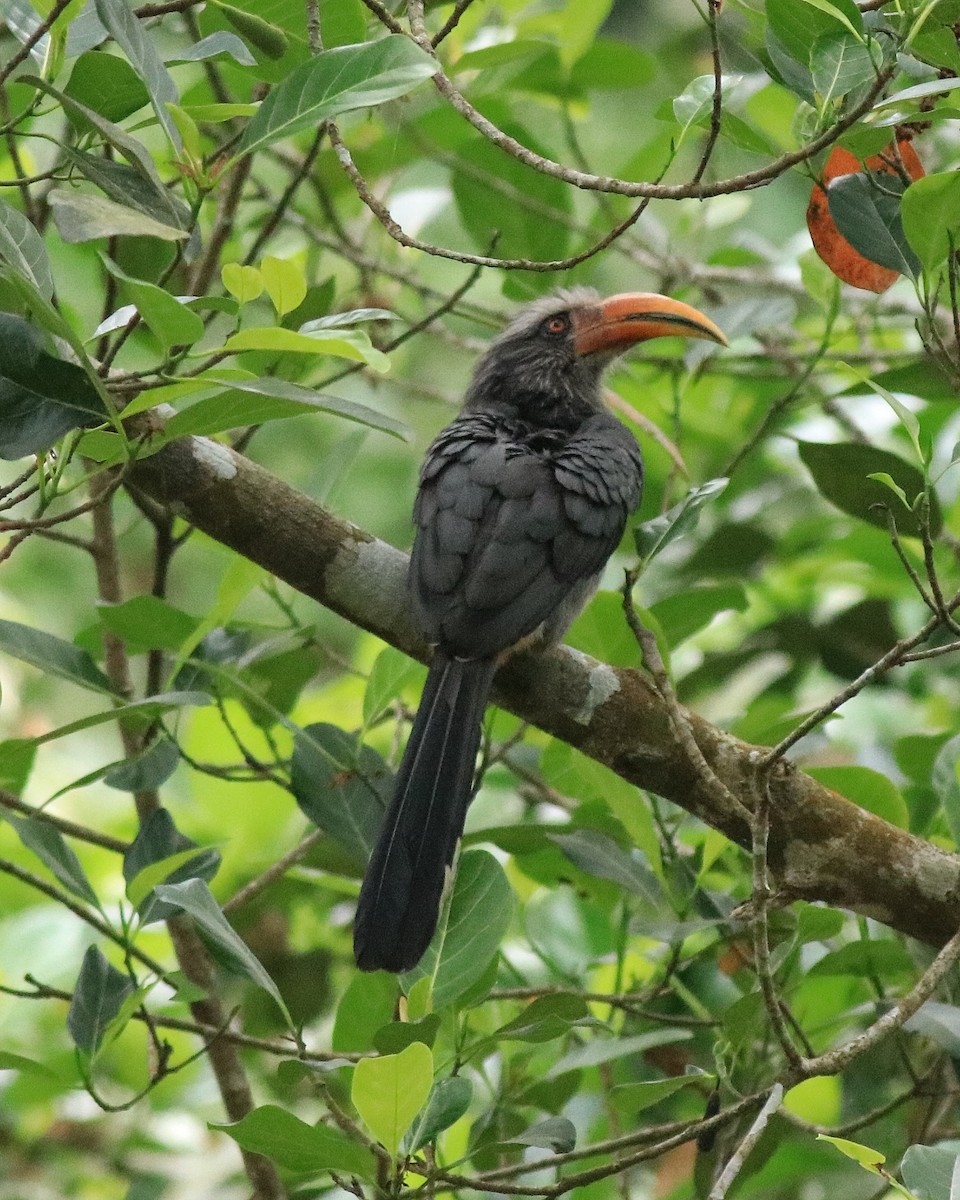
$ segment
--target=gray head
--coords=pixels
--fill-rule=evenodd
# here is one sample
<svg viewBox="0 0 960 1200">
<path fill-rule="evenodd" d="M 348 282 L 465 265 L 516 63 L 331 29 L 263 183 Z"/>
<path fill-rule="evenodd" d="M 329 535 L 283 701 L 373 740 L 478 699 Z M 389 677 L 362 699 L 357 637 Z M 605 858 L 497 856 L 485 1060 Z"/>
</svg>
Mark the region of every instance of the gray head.
<svg viewBox="0 0 960 1200">
<path fill-rule="evenodd" d="M 559 291 L 533 302 L 520 311 L 479 361 L 465 399 L 465 408 L 505 408 L 532 422 L 574 426 L 602 407 L 601 377 L 608 364 L 635 343 L 656 337 L 672 335 L 707 338 L 726 344 L 724 334 L 705 316 L 686 304 L 652 293 L 625 293 L 604 300 L 591 288 L 580 287 Z"/>
</svg>

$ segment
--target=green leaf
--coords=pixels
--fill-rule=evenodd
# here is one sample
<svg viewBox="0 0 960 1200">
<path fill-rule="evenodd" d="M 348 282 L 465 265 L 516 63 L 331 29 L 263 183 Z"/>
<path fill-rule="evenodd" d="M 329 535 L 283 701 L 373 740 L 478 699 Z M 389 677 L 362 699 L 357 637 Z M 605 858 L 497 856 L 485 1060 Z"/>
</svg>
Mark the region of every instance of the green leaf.
<svg viewBox="0 0 960 1200">
<path fill-rule="evenodd" d="M 66 433 L 83 426 L 103 423 L 111 415 L 101 396 L 82 367 L 49 354 L 44 338 L 36 327 L 14 313 L 0 312 L 0 458 L 11 460 L 43 452 Z"/>
<path fill-rule="evenodd" d="M 839 176 L 831 181 L 827 189 L 830 214 L 843 237 L 861 254 L 871 261 L 910 276 L 916 276 L 920 270 L 920 262 L 905 238 L 900 215 L 900 203 L 904 185 L 899 178 L 885 172 L 874 173 L 863 171 Z"/>
<path fill-rule="evenodd" d="M 612 1097 L 623 1111 L 638 1113 L 668 1098 L 679 1090 L 692 1084 L 701 1084 L 711 1081 L 715 1077 L 698 1073 L 694 1075 L 683 1075 L 664 1079 L 625 1084 L 613 1088 Z"/>
<path fill-rule="evenodd" d="M 880 109 L 899 105 L 908 100 L 923 99 L 930 96 L 945 93 L 960 88 L 960 79 L 948 77 L 924 82 L 907 88 L 881 99 L 876 102 L 873 109 Z"/>
<path fill-rule="evenodd" d="M 53 674 L 85 688 L 103 693 L 114 694 L 109 678 L 101 672 L 87 652 L 53 635 L 12 621 L 0 620 L 0 650 L 49 674 Z"/>
<path fill-rule="evenodd" d="M 373 723 L 401 693 L 406 687 L 422 679 L 424 670 L 422 666 L 394 647 L 387 647 L 376 657 L 368 679 L 363 700 L 363 713 L 364 727 L 368 730 Z"/>
<path fill-rule="evenodd" d="M 811 50 L 810 65 L 815 91 L 824 106 L 875 80 L 876 70 L 868 45 L 859 36 L 843 30 L 827 32 L 816 40 Z"/>
<path fill-rule="evenodd" d="M 467 1112 L 472 1098 L 473 1088 L 471 1081 L 461 1076 L 438 1080 L 434 1085 L 426 1105 L 410 1134 L 410 1152 L 415 1153 L 427 1144 L 435 1140 L 439 1134 L 451 1126 Z"/>
<path fill-rule="evenodd" d="M 125 209 L 133 209 L 163 226 L 187 231 L 192 223 L 191 214 L 184 204 L 160 185 L 158 180 L 147 177 L 142 171 L 127 163 L 79 151 L 70 146 L 62 146 L 61 151 L 76 168 L 112 200 Z"/>
<path fill-rule="evenodd" d="M 166 433 L 170 438 L 188 435 L 209 435 L 244 426 L 320 412 L 341 418 L 403 440 L 410 440 L 409 427 L 398 421 L 359 403 L 315 391 L 310 388 L 274 377 L 232 379 L 208 373 L 204 379 L 230 390 L 201 400 L 179 412 L 166 422 Z"/>
<path fill-rule="evenodd" d="M 29 778 L 35 759 L 37 747 L 35 739 L 17 738 L 0 742 L 0 786 L 18 794 L 22 792 Z"/>
<path fill-rule="evenodd" d="M 248 43 L 254 46 L 269 59 L 277 60 L 283 57 L 287 50 L 289 42 L 284 30 L 254 13 L 223 2 L 223 0 L 214 0 L 216 7 L 231 24 L 246 38 Z"/>
<path fill-rule="evenodd" d="M 609 836 L 597 830 L 583 829 L 568 833 L 549 834 L 550 840 L 556 843 L 570 860 L 582 870 L 597 877 L 611 880 L 634 894 L 642 896 L 654 903 L 658 902 L 663 893 L 655 876 L 639 857 L 624 850 Z"/>
<path fill-rule="evenodd" d="M 921 1200 L 956 1200 L 960 1194 L 960 1148 L 955 1140 L 942 1145 L 911 1145 L 904 1154 L 900 1164 L 900 1172 L 907 1187 Z"/>
<path fill-rule="evenodd" d="M 845 1139 L 822 1134 L 817 1134 L 818 1140 L 826 1141 L 833 1145 L 843 1154 L 875 1174 L 879 1174 L 877 1168 L 886 1161 L 885 1155 L 867 1146 Z"/>
<path fill-rule="evenodd" d="M 58 829 L 51 823 L 38 818 L 17 816 L 10 812 L 4 812 L 3 816 L 16 831 L 20 841 L 40 859 L 66 889 L 89 904 L 98 907 L 97 897 L 76 855 L 66 842 Z"/>
<path fill-rule="evenodd" d="M 570 190 L 561 180 L 535 172 L 484 138 L 471 136 L 457 147 L 457 161 L 451 183 L 458 216 L 479 250 L 488 254 L 495 239 L 497 255 L 545 261 L 562 259 L 570 252 L 570 222 L 573 212 Z M 548 154 L 547 148 L 532 131 L 507 115 L 502 124 L 504 132 L 537 153 Z M 529 199 L 530 204 L 514 200 L 512 194 Z"/>
<path fill-rule="evenodd" d="M 916 1033 L 928 1038 L 944 1051 L 952 1058 L 960 1057 L 960 1008 L 954 1005 L 927 1000 L 914 1015 L 905 1022 L 903 1028 L 909 1032 Z"/>
<path fill-rule="evenodd" d="M 262 147 L 355 109 L 373 107 L 406 94 L 437 71 L 437 63 L 405 35 L 390 35 L 375 42 L 337 48 L 322 52 L 290 74 L 263 102 L 257 115 L 251 120 L 240 142 L 236 157 L 241 157 Z"/>
<path fill-rule="evenodd" d="M 30 281 L 48 301 L 53 297 L 53 281 L 42 237 L 22 213 L 0 199 L 0 258 L 16 272 Z"/>
<path fill-rule="evenodd" d="M 203 707 L 211 703 L 210 697 L 202 693 L 182 691 L 158 694 L 145 700 L 117 706 L 105 711 L 81 718 L 47 732 L 34 739 L 34 744 L 38 745 L 103 724 L 123 720 L 130 722 L 134 719 L 139 719 L 143 726 L 149 725 L 160 715 L 170 709 L 191 706 Z"/>
<path fill-rule="evenodd" d="M 67 112 L 84 117 L 127 161 L 155 191 L 158 197 L 166 198 L 166 191 L 147 148 L 119 126 L 105 119 L 92 109 L 68 96 L 51 85 L 45 80 L 35 76 L 25 76 L 22 80 L 58 100 Z"/>
<path fill-rule="evenodd" d="M 568 1118 L 560 1117 L 550 1117 L 535 1124 L 522 1133 L 511 1137 L 509 1142 L 545 1148 L 559 1154 L 567 1153 L 574 1149 L 576 1144 L 576 1128 Z"/>
<path fill-rule="evenodd" d="M 881 483 L 897 496 L 905 508 L 909 511 L 911 506 L 902 488 L 897 485 L 890 475 L 884 472 L 870 473 L 867 478 Z"/>
<path fill-rule="evenodd" d="M 393 1157 L 397 1154 L 402 1138 L 429 1097 L 433 1082 L 433 1057 L 429 1048 L 421 1043 L 414 1043 L 398 1054 L 360 1060 L 355 1069 L 351 1091 L 351 1099 L 360 1116 L 373 1135 Z"/>
<path fill-rule="evenodd" d="M 837 950 L 831 951 L 815 962 L 807 971 L 810 977 L 822 977 L 851 976 L 860 977 L 877 975 L 885 978 L 910 977 L 915 966 L 902 943 L 889 938 L 866 941 L 851 942 Z"/>
<path fill-rule="evenodd" d="M 320 22 L 323 45 L 329 48 L 362 41 L 366 32 L 366 11 L 361 0 L 336 0 L 333 4 L 328 1 L 320 5 Z"/>
<path fill-rule="evenodd" d="M 119 122 L 150 102 L 150 97 L 142 79 L 125 60 L 106 52 L 88 51 L 77 59 L 63 93 L 112 122 Z M 92 127 L 89 121 L 75 108 L 68 111 L 69 120 L 82 135 L 89 132 Z"/>
<path fill-rule="evenodd" d="M 744 611 L 748 606 L 748 598 L 742 585 L 737 582 L 688 588 L 657 602 L 649 609 L 672 649 L 705 627 L 720 613 L 730 611 Z"/>
<path fill-rule="evenodd" d="M 398 997 L 397 978 L 381 970 L 373 973 L 355 972 L 337 1007 L 331 1043 L 331 1048 L 336 1051 L 365 1053 L 372 1049 L 376 1032 L 392 1021 Z"/>
<path fill-rule="evenodd" d="M 167 858 L 150 864 L 137 873 L 127 886 L 127 897 L 137 909 L 158 884 L 164 883 L 175 873 L 188 864 L 195 864 L 199 858 L 209 853 L 198 846 L 171 855 Z"/>
<path fill-rule="evenodd" d="M 374 1046 L 380 1054 L 397 1054 L 414 1042 L 420 1042 L 432 1048 L 440 1028 L 441 1019 L 438 1013 L 430 1013 L 418 1020 L 400 1020 L 387 1023 L 378 1030 L 373 1041 Z"/>
<path fill-rule="evenodd" d="M 363 308 L 333 313 L 305 322 L 300 328 L 300 333 L 312 333 L 318 330 L 336 328 L 377 321 L 395 321 L 399 319 L 396 314 L 388 310 L 379 308 Z"/>
<path fill-rule="evenodd" d="M 333 725 L 318 723 L 306 727 L 295 734 L 291 771 L 291 784 L 297 803 L 308 818 L 337 841 L 359 864 L 365 863 L 371 852 L 393 787 L 393 776 L 380 756 L 349 733 Z"/>
<path fill-rule="evenodd" d="M 131 277 L 106 256 L 101 256 L 101 260 L 109 273 L 123 285 L 123 290 L 136 307 L 140 315 L 153 334 L 157 337 L 166 353 L 174 346 L 190 346 L 204 335 L 204 324 L 202 318 L 165 290 L 151 283 Z"/>
<path fill-rule="evenodd" d="M 63 240 L 69 243 L 78 243 L 116 236 L 154 237 L 167 241 L 185 240 L 188 235 L 186 231 L 161 222 L 143 212 L 120 205 L 104 197 L 86 193 L 58 189 L 51 192 L 48 198 L 58 230 Z"/>
<path fill-rule="evenodd" d="M 244 42 L 234 34 L 224 30 L 219 30 L 202 38 L 191 46 L 177 49 L 174 55 L 166 60 L 167 65 L 198 61 L 221 60 L 225 57 L 231 58 L 242 66 L 255 66 L 256 60 Z"/>
<path fill-rule="evenodd" d="M 461 854 L 446 928 L 437 935 L 418 966 L 403 976 L 405 989 L 420 976 L 433 975 L 433 1007 L 439 1011 L 464 994 L 483 974 L 498 949 L 512 918 L 514 904 L 513 893 L 502 867 L 488 851 L 471 849 Z"/>
<path fill-rule="evenodd" d="M 280 327 L 252 327 L 231 335 L 222 348 L 232 354 L 250 350 L 308 354 L 318 356 L 327 354 L 363 363 L 382 373 L 389 369 L 390 363 L 387 356 L 372 346 L 366 334 L 361 331 L 346 331 L 339 334 L 322 330 L 309 334 Z"/>
<path fill-rule="evenodd" d="M 586 1023 L 589 1017 L 589 1010 L 581 997 L 571 994 L 558 994 L 539 997 L 525 1006 L 518 1016 L 499 1028 L 493 1036 L 499 1041 L 508 1039 L 534 1043 L 540 1043 L 567 1036 L 574 1027 Z"/>
<path fill-rule="evenodd" d="M 330 1171 L 363 1179 L 373 1179 L 375 1175 L 375 1162 L 365 1148 L 338 1130 L 324 1125 L 311 1126 L 283 1108 L 268 1104 L 255 1109 L 236 1123 L 220 1125 L 211 1123 L 209 1127 L 227 1134 L 244 1150 L 265 1155 L 286 1170 L 299 1174 L 313 1174 Z"/>
<path fill-rule="evenodd" d="M 851 0 L 802 0 L 802 2 L 826 14 L 843 25 L 852 36 L 859 37 L 863 32 L 863 20 L 858 8 Z"/>
<path fill-rule="evenodd" d="M 294 1029 L 294 1024 L 276 984 L 243 940 L 230 925 L 205 882 L 199 878 L 190 878 L 180 883 L 156 885 L 154 892 L 159 899 L 184 911 L 192 918 L 200 935 L 218 954 L 218 958 L 238 973 L 248 978 L 273 998 L 290 1028 Z"/>
<path fill-rule="evenodd" d="M 129 653 L 138 654 L 151 649 L 178 650 L 187 638 L 195 632 L 199 622 L 198 618 L 153 595 L 140 595 L 118 604 L 98 603 L 97 610 L 100 623 L 104 628 L 124 641 Z"/>
<path fill-rule="evenodd" d="M 158 120 L 175 151 L 183 149 L 180 137 L 166 105 L 178 101 L 178 92 L 173 80 L 160 58 L 151 39 L 147 36 L 141 23 L 125 0 L 94 0 L 97 16 L 124 53 L 130 64 L 145 85 Z"/>
<path fill-rule="evenodd" d="M 158 884 L 166 882 L 177 884 L 193 879 L 208 881 L 213 878 L 219 868 L 221 857 L 216 849 L 200 847 L 177 830 L 169 811 L 161 807 L 156 809 L 140 827 L 136 838 L 124 855 L 123 872 L 127 895 L 136 908 L 143 925 L 166 919 L 180 909 L 175 905 L 163 902 L 151 894 Z"/>
<path fill-rule="evenodd" d="M 89 946 L 85 954 L 66 1019 L 67 1029 L 78 1048 L 92 1056 L 99 1049 L 109 1025 L 120 1012 L 125 1000 L 134 992 L 133 981 L 110 965 L 97 946 Z"/>
<path fill-rule="evenodd" d="M 277 313 L 281 317 L 299 307 L 306 296 L 307 284 L 302 268 L 293 260 L 267 256 L 261 263 L 260 270 L 264 285 Z"/>
<path fill-rule="evenodd" d="M 696 527 L 702 507 L 721 493 L 727 485 L 727 479 L 717 478 L 691 489 L 683 499 L 664 514 L 634 527 L 633 532 L 637 551 L 642 560 L 647 563 L 673 541 Z"/>
<path fill-rule="evenodd" d="M 0 1049 L 0 1070 L 8 1070 L 17 1071 L 22 1074 L 39 1076 L 47 1079 L 56 1080 L 58 1077 L 54 1071 L 44 1064 L 11 1051 Z"/>
<path fill-rule="evenodd" d="M 597 1066 L 617 1060 L 623 1060 L 632 1055 L 641 1054 L 658 1047 L 689 1040 L 693 1035 L 689 1029 L 665 1027 L 645 1033 L 624 1038 L 595 1039 L 568 1052 L 547 1072 L 545 1078 L 553 1079 L 569 1071 Z"/>
<path fill-rule="evenodd" d="M 958 766 L 960 766 L 960 733 L 950 738 L 940 749 L 935 758 L 930 783 L 943 807 L 948 827 L 956 846 L 960 847 L 960 778 L 958 778 Z"/>
<path fill-rule="evenodd" d="M 917 180 L 904 192 L 901 204 L 901 216 L 905 237 L 925 268 L 932 270 L 942 265 L 950 252 L 960 244 L 960 170 L 933 174 Z"/>
<path fill-rule="evenodd" d="M 143 753 L 133 758 L 120 761 L 105 772 L 103 776 L 104 784 L 115 789 L 134 793 L 158 789 L 175 772 L 180 760 L 180 753 L 176 743 L 165 738 L 157 738 Z"/>
<path fill-rule="evenodd" d="M 785 53 L 797 63 L 808 66 L 813 46 L 819 37 L 845 29 L 855 34 L 861 33 L 863 26 L 862 18 L 852 0 L 841 0 L 835 5 L 818 3 L 814 0 L 766 0 L 768 27 Z"/>
<path fill-rule="evenodd" d="M 221 271 L 222 282 L 227 290 L 242 304 L 255 300 L 262 293 L 264 286 L 263 278 L 259 270 L 253 266 L 236 263 L 229 263 L 224 265 Z"/>
<path fill-rule="evenodd" d="M 844 766 L 810 768 L 808 772 L 827 787 L 837 792 L 862 808 L 903 829 L 909 829 L 909 812 L 902 794 L 893 782 L 881 773 L 863 766 L 850 765 Z"/>
<path fill-rule="evenodd" d="M 799 442 L 800 457 L 811 473 L 820 493 L 833 504 L 848 514 L 885 530 L 888 526 L 887 512 L 891 504 L 889 488 L 885 484 L 868 477 L 880 473 L 888 475 L 905 494 L 911 506 L 924 491 L 925 483 L 922 472 L 912 464 L 887 451 L 860 443 L 826 444 Z M 919 519 L 913 511 L 905 512 L 898 508 L 895 513 L 898 530 L 903 534 L 920 536 Z M 936 537 L 942 527 L 942 517 L 936 495 L 930 492 L 930 516 L 931 536 Z"/>
</svg>

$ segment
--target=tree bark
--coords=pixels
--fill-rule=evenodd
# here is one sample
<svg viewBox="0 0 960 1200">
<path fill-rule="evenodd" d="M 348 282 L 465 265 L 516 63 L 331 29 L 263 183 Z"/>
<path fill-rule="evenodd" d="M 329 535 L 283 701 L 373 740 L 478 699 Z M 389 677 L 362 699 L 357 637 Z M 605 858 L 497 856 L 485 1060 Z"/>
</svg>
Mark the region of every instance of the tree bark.
<svg viewBox="0 0 960 1200">
<path fill-rule="evenodd" d="M 209 439 L 190 437 L 173 442 L 134 467 L 132 483 L 213 537 L 352 622 L 422 661 L 429 651 L 410 624 L 405 586 L 407 556 L 321 507 L 250 460 Z M 548 652 L 518 654 L 497 674 L 495 702 L 609 767 L 626 780 L 671 800 L 746 848 L 751 844 L 749 817 L 765 749 L 743 742 L 688 711 L 689 728 L 716 780 L 689 761 L 662 698 L 642 671 L 609 667 L 565 646 Z M 942 946 L 960 927 L 960 859 L 857 807 L 784 760 L 771 773 L 769 863 L 783 899 L 819 900 L 861 913 L 931 945 Z"/>
</svg>

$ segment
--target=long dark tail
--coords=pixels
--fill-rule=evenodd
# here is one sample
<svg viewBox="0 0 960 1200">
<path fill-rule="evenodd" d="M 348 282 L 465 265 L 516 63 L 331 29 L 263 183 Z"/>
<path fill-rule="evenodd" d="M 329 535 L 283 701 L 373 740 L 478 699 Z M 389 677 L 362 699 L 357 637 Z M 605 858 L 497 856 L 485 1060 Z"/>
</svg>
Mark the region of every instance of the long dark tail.
<svg viewBox="0 0 960 1200">
<path fill-rule="evenodd" d="M 431 667 L 396 783 L 396 787 L 366 871 L 359 899 L 354 932 L 354 954 L 361 970 L 405 971 L 417 963 L 430 943 L 436 928 L 443 892 L 469 806 L 483 714 L 496 666 L 492 660 L 458 661 L 439 654 Z"/>
</svg>

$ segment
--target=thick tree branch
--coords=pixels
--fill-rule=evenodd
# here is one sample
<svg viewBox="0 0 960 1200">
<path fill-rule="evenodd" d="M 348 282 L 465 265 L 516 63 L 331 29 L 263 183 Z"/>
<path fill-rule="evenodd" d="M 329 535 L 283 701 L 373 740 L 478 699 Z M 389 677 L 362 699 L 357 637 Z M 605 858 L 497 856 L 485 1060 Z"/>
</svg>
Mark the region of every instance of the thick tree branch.
<svg viewBox="0 0 960 1200">
<path fill-rule="evenodd" d="M 318 506 L 251 461 L 208 439 L 188 438 L 172 443 L 136 465 L 131 477 L 137 487 L 191 520 L 203 531 L 274 573 L 278 578 L 415 657 L 425 659 L 426 648 L 410 625 L 405 602 L 406 555 Z M 613 668 L 565 647 L 547 653 L 518 655 L 497 675 L 496 701 L 527 721 L 573 745 L 634 784 L 673 801 L 748 849 L 752 843 L 748 811 L 767 751 L 737 739 L 690 712 L 686 714 L 691 734 L 721 788 L 710 785 L 685 751 L 663 698 L 641 671 Z M 771 771 L 768 863 L 783 899 L 821 900 L 862 913 L 933 945 L 943 945 L 960 928 L 960 859 L 898 829 L 832 792 L 784 760 Z"/>
</svg>

